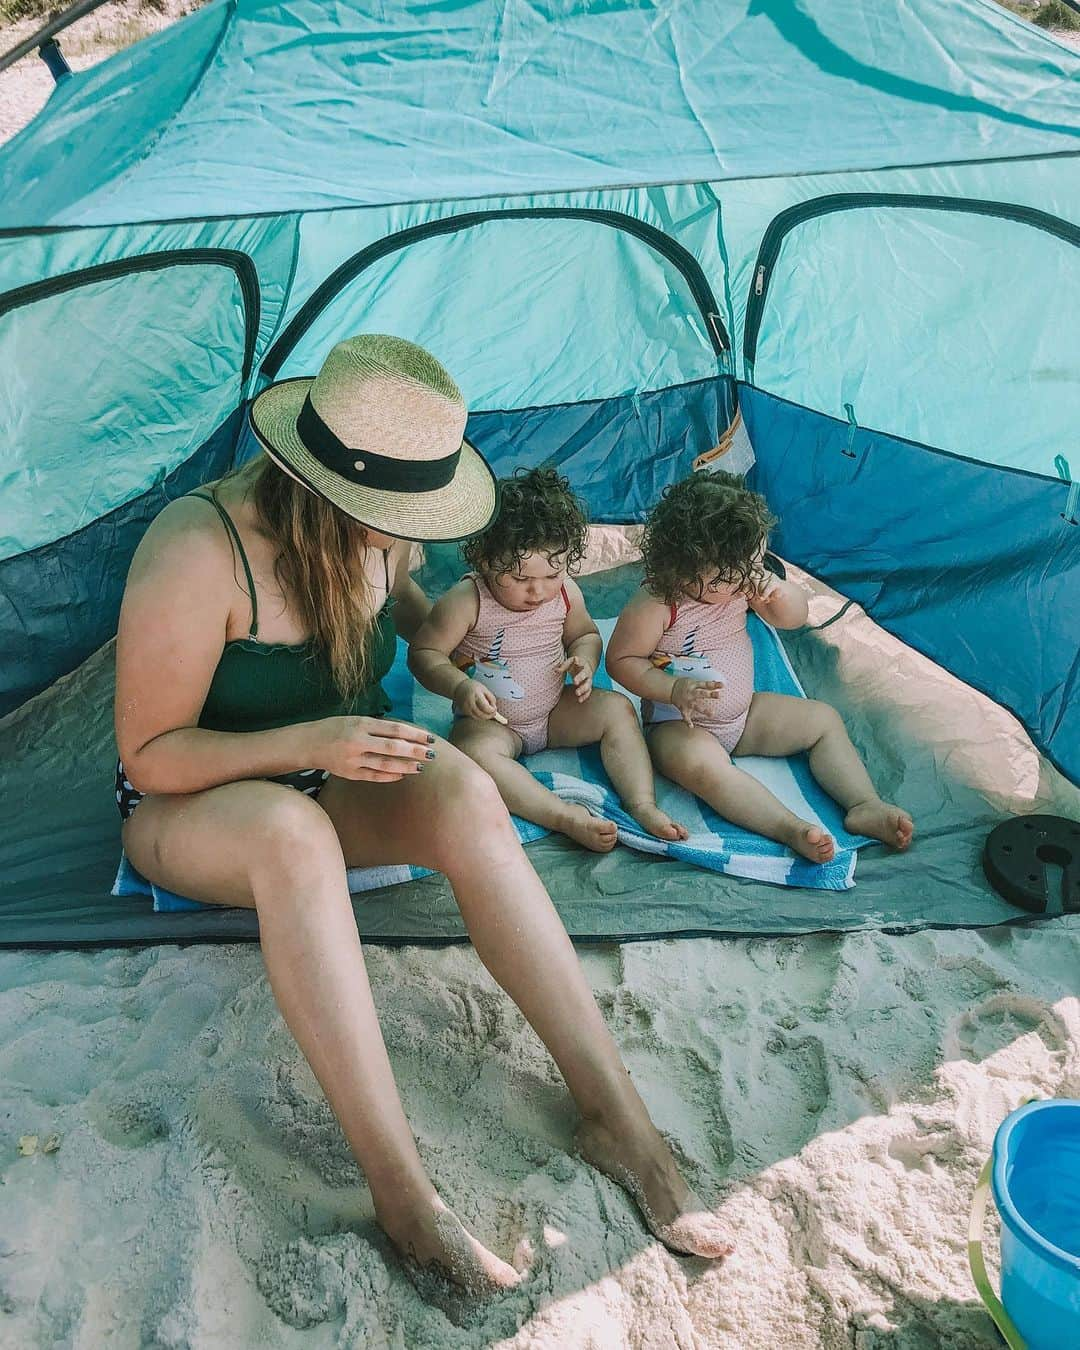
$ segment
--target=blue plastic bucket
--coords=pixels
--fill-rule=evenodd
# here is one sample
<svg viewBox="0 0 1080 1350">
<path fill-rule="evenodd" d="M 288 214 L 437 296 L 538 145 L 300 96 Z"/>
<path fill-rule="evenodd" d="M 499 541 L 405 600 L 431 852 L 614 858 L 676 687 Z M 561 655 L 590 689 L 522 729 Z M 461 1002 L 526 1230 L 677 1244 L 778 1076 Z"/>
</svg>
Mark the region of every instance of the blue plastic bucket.
<svg viewBox="0 0 1080 1350">
<path fill-rule="evenodd" d="M 992 1155 L 979 1189 L 983 1192 L 977 1224 L 974 1211 L 970 1240 L 981 1239 L 981 1212 L 985 1207 L 985 1178 L 987 1169 L 1001 1224 L 1001 1298 L 1010 1328 L 1003 1327 L 994 1308 L 1001 1308 L 986 1285 L 984 1266 L 980 1285 L 973 1252 L 972 1265 L 980 1291 L 1010 1345 L 1017 1344 L 1010 1332 L 1016 1333 L 1029 1350 L 1061 1350 L 1080 1346 L 1080 1101 L 1059 1099 L 1031 1103 L 1011 1113 L 997 1130 Z"/>
</svg>

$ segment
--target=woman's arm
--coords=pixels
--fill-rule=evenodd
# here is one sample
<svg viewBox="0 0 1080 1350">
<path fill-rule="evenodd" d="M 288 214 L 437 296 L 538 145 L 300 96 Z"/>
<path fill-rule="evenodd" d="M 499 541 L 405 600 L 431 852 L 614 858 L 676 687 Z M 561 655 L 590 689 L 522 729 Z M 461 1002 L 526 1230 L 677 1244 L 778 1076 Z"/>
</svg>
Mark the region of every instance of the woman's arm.
<svg viewBox="0 0 1080 1350">
<path fill-rule="evenodd" d="M 395 598 L 394 619 L 397 632 L 408 642 L 412 642 L 431 609 L 431 601 L 409 572 L 411 545 L 406 542 L 399 542 L 392 547 L 389 560 L 391 579 L 390 594 Z"/>
<path fill-rule="evenodd" d="M 319 767 L 347 777 L 389 781 L 416 767 L 403 759 L 420 760 L 426 755 L 426 734 L 405 724 L 347 717 L 325 719 L 267 731 L 235 733 L 200 729 L 197 724 L 226 637 L 233 598 L 247 600 L 235 579 L 233 550 L 218 521 L 195 499 L 180 499 L 165 509 L 148 530 L 133 559 L 122 604 L 117 643 L 116 736 L 127 779 L 141 793 L 187 794 L 230 782 Z"/>
<path fill-rule="evenodd" d="M 408 656 L 409 667 L 415 678 L 428 690 L 452 700 L 471 682 L 469 677 L 451 662 L 450 657 L 476 622 L 479 611 L 479 601 L 475 585 L 471 580 L 465 579 L 457 583 L 435 603 L 411 640 Z"/>
<path fill-rule="evenodd" d="M 133 558 L 121 609 L 117 642 L 116 737 L 127 778 L 137 790 L 150 793 L 187 793 L 238 779 L 285 772 L 305 767 L 298 729 L 241 735 L 203 731 L 196 725 L 224 643 L 236 586 L 232 550 L 222 528 L 200 503 L 185 498 L 171 504 L 151 525 Z"/>
</svg>

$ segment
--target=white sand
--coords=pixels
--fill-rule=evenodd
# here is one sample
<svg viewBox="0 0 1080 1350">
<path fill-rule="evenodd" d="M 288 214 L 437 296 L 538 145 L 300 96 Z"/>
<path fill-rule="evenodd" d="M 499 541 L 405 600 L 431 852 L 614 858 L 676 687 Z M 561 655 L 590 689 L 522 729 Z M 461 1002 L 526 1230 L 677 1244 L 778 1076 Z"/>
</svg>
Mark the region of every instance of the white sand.
<svg viewBox="0 0 1080 1350">
<path fill-rule="evenodd" d="M 424 1306 L 371 1222 L 368 1197 L 327 1107 L 273 1005 L 257 949 L 238 947 L 0 956 L 0 1338 L 2 1346 L 151 1346 L 638 1347 L 990 1347 L 989 1321 L 976 1309 L 965 1266 L 964 1225 L 975 1178 L 1000 1118 L 1029 1095 L 1080 1095 L 1080 921 L 1071 918 L 1035 929 L 921 935 L 652 943 L 585 951 L 584 964 L 640 1088 L 694 1180 L 730 1219 L 739 1254 L 723 1266 L 673 1258 L 647 1236 L 623 1193 L 570 1155 L 573 1114 L 547 1054 L 468 949 L 369 951 L 369 967 L 391 1054 L 425 1160 L 444 1196 L 486 1242 L 508 1257 L 520 1236 L 531 1238 L 538 1258 L 526 1285 L 487 1311 Z M 59 1152 L 18 1157 L 18 1136 L 61 1134 Z"/>
</svg>

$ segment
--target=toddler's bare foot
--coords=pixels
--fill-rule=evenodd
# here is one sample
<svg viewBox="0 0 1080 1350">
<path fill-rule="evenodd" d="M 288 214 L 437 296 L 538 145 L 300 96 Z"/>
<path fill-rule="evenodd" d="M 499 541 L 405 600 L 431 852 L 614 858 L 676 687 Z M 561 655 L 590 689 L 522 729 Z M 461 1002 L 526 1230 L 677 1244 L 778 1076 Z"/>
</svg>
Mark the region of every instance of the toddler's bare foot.
<svg viewBox="0 0 1080 1350">
<path fill-rule="evenodd" d="M 858 803 L 849 810 L 844 819 L 845 828 L 852 832 L 880 840 L 898 850 L 904 850 L 910 845 L 914 832 L 913 821 L 908 813 L 895 805 L 874 798 L 864 802 Z"/>
<path fill-rule="evenodd" d="M 594 1121 L 583 1121 L 576 1134 L 577 1150 L 584 1160 L 623 1186 L 638 1206 L 648 1228 L 665 1246 L 679 1254 L 716 1259 L 729 1255 L 735 1247 L 721 1222 L 687 1186 L 678 1171 L 669 1149 L 655 1128 L 647 1121 L 635 1127 L 614 1130 Z"/>
<path fill-rule="evenodd" d="M 832 861 L 835 854 L 835 843 L 831 836 L 822 827 L 800 820 L 784 840 L 793 850 L 813 863 L 824 864 Z"/>
<path fill-rule="evenodd" d="M 567 813 L 560 827 L 561 832 L 567 835 L 583 846 L 593 851 L 604 853 L 613 850 L 617 841 L 617 828 L 614 823 L 592 815 L 584 806 L 574 806 L 567 807 Z"/>
<path fill-rule="evenodd" d="M 383 1224 L 386 1232 L 404 1259 L 407 1268 L 422 1290 L 426 1283 L 444 1281 L 471 1295 L 488 1297 L 517 1285 L 524 1277 L 510 1265 L 488 1250 L 468 1232 L 458 1218 L 436 1195 L 430 1206 L 402 1221 Z"/>
<path fill-rule="evenodd" d="M 648 833 L 658 838 L 672 842 L 685 840 L 689 837 L 686 828 L 673 820 L 652 801 L 640 801 L 626 804 L 626 809 L 636 822 Z"/>
</svg>

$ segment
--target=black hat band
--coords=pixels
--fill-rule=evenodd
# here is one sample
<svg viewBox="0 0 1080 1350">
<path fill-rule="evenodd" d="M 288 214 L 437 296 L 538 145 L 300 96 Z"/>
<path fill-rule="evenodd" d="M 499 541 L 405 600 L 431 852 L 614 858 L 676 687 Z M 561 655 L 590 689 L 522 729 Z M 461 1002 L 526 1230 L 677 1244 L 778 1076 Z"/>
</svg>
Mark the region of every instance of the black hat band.
<svg viewBox="0 0 1080 1350">
<path fill-rule="evenodd" d="M 346 446 L 325 423 L 314 408 L 308 395 L 297 419 L 297 432 L 306 449 L 326 468 L 357 485 L 390 492 L 419 493 L 437 490 L 448 485 L 454 477 L 461 455 L 460 447 L 450 455 L 434 460 L 408 461 Z"/>
</svg>

